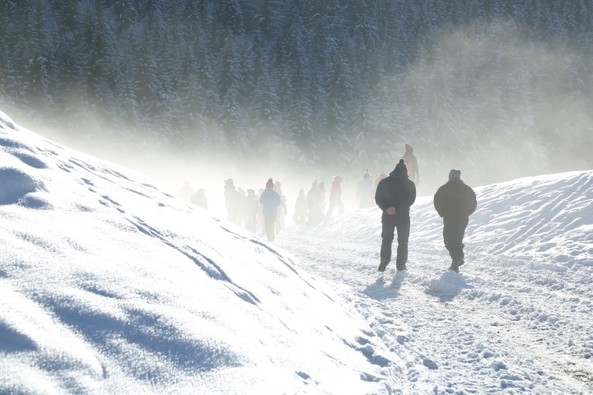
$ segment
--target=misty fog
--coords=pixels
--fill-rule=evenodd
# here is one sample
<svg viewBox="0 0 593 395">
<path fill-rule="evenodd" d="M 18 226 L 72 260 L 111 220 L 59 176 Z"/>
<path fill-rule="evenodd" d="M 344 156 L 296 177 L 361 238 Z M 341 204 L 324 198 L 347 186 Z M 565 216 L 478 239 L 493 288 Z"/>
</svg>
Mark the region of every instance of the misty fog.
<svg viewBox="0 0 593 395">
<path fill-rule="evenodd" d="M 459 168 L 466 183 L 476 186 L 534 175 L 592 168 L 593 121 L 591 113 L 593 94 L 591 41 L 583 40 L 580 32 L 574 36 L 562 12 L 557 13 L 556 26 L 544 26 L 540 32 L 518 18 L 468 18 L 464 23 L 456 19 L 462 12 L 456 15 L 449 15 L 451 23 L 422 21 L 412 48 L 406 48 L 408 59 L 397 67 L 376 67 L 379 72 L 375 86 L 360 85 L 355 98 L 339 109 L 336 122 L 324 130 L 324 121 L 313 125 L 314 135 L 303 125 L 294 125 L 307 136 L 306 145 L 288 137 L 281 129 L 295 120 L 286 113 L 277 113 L 272 117 L 260 117 L 262 109 L 255 105 L 243 105 L 231 117 L 246 121 L 231 128 L 224 117 L 214 118 L 203 115 L 200 107 L 186 109 L 195 119 L 193 126 L 164 134 L 158 125 L 151 126 L 131 119 L 124 123 L 111 119 L 105 109 L 84 105 L 72 111 L 74 119 L 67 113 L 56 113 L 54 119 L 40 116 L 9 99 L 10 92 L 3 88 L 0 103 L 15 121 L 47 137 L 93 155 L 133 168 L 148 175 L 172 194 L 176 194 L 186 180 L 194 188 L 205 188 L 211 206 L 223 216 L 222 195 L 225 179 L 232 178 L 239 188 L 260 190 L 270 177 L 281 182 L 291 210 L 300 187 L 307 191 L 314 180 L 323 181 L 328 192 L 334 174 L 343 177 L 344 201 L 351 207 L 356 207 L 356 185 L 367 168 L 375 178 L 381 170 L 391 171 L 404 152 L 405 143 L 414 146 L 420 169 L 419 195 L 431 195 L 446 179 L 450 168 Z M 302 120 L 314 119 L 319 109 L 295 102 L 291 111 L 308 113 Z M 382 48 L 369 48 L 367 62 L 385 62 L 380 56 Z M 357 81 L 341 81 L 335 81 L 355 91 Z M 402 45 L 394 39 L 382 44 L 389 47 Z M 337 98 L 329 96 L 325 105 L 330 107 Z M 280 97 L 282 92 L 269 92 Z M 265 77 L 258 82 L 265 86 Z"/>
</svg>

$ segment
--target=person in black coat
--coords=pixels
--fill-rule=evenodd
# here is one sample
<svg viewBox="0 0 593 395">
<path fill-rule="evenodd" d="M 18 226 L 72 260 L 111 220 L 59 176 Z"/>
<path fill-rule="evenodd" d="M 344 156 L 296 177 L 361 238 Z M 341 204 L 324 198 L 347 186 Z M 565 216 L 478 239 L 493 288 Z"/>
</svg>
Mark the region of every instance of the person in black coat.
<svg viewBox="0 0 593 395">
<path fill-rule="evenodd" d="M 449 181 L 440 187 L 434 196 L 434 206 L 437 212 L 443 219 L 443 238 L 445 246 L 449 253 L 452 259 L 451 270 L 459 272 L 459 266 L 464 264 L 463 240 L 465 231 L 469 221 L 469 216 L 476 210 L 477 204 L 476 195 L 472 188 L 465 184 L 460 178 L 461 174 L 460 170 L 452 169 L 449 174 Z"/>
<path fill-rule="evenodd" d="M 388 264 L 391 260 L 392 250 L 392 245 L 395 229 L 397 229 L 398 243 L 396 261 L 396 267 L 398 271 L 406 270 L 406 265 L 408 258 L 408 242 L 410 231 L 410 218 L 409 211 L 416 198 L 416 188 L 414 183 L 408 177 L 407 168 L 403 159 L 401 159 L 389 176 L 383 179 L 378 183 L 375 194 L 375 201 L 378 207 L 383 211 L 382 216 L 382 242 L 380 254 L 380 260 L 379 271 L 383 272 Z"/>
</svg>

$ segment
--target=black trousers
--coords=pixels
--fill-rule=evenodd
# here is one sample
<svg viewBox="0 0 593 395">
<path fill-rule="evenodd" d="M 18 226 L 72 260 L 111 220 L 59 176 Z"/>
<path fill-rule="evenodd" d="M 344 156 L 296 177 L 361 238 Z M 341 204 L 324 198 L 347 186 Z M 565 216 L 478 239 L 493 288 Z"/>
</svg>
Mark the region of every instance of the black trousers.
<svg viewBox="0 0 593 395">
<path fill-rule="evenodd" d="M 465 230 L 468 224 L 469 217 L 457 218 L 443 217 L 443 238 L 445 246 L 453 260 L 464 259 L 464 254 L 463 247 L 464 249 L 463 241 Z"/>
<path fill-rule="evenodd" d="M 396 265 L 398 269 L 403 268 L 407 262 L 408 258 L 408 243 L 410 231 L 410 220 L 409 213 L 399 213 L 391 217 L 383 217 L 382 222 L 382 242 L 380 256 L 381 262 L 390 262 L 392 254 L 392 242 L 393 244 L 395 230 L 397 230 L 397 246 Z"/>
</svg>

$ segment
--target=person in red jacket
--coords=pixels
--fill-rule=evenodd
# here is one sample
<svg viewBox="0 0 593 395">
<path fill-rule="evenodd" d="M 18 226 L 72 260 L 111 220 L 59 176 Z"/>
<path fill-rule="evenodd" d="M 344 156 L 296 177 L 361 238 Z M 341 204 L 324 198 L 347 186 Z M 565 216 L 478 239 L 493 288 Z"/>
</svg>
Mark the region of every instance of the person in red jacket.
<svg viewBox="0 0 593 395">
<path fill-rule="evenodd" d="M 405 162 L 408 170 L 408 177 L 416 184 L 420 183 L 420 180 L 418 162 L 416 157 L 414 154 L 414 149 L 410 144 L 405 144 L 405 152 L 402 158 Z"/>
<path fill-rule="evenodd" d="M 461 174 L 460 170 L 452 169 L 449 174 L 449 181 L 440 187 L 434 196 L 434 206 L 437 212 L 443 219 L 443 237 L 445 246 L 449 253 L 452 259 L 451 270 L 459 273 L 459 266 L 464 265 L 464 246 L 463 241 L 465 230 L 469 221 L 469 216 L 477 209 L 477 202 L 475 193 L 472 188 L 465 184 L 460 178 Z"/>
<path fill-rule="evenodd" d="M 402 158 L 388 177 L 380 181 L 376 188 L 375 199 L 376 204 L 382 211 L 382 242 L 381 246 L 379 271 L 383 272 L 391 259 L 395 229 L 397 229 L 397 239 L 398 243 L 396 261 L 396 267 L 398 271 L 407 270 L 406 264 L 408 259 L 408 242 L 410 230 L 410 217 L 409 213 L 410 207 L 414 204 L 416 197 L 416 191 L 415 184 L 408 177 L 406 165 Z"/>
<path fill-rule="evenodd" d="M 340 176 L 334 176 L 332 180 L 329 199 L 329 205 L 326 217 L 329 218 L 332 214 L 335 207 L 337 207 L 339 215 L 342 215 L 344 212 L 344 206 L 342 200 L 342 191 L 341 187 L 342 179 Z"/>
</svg>

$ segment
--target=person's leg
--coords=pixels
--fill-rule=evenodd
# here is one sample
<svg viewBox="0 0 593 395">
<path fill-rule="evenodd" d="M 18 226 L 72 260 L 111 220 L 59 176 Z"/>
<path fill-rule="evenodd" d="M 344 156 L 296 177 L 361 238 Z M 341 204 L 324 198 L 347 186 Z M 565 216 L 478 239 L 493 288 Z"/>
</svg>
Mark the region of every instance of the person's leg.
<svg viewBox="0 0 593 395">
<path fill-rule="evenodd" d="M 391 260 L 392 250 L 392 245 L 394 237 L 394 229 L 395 225 L 393 223 L 389 223 L 383 222 L 382 225 L 382 235 L 381 233 L 382 241 L 380 255 L 380 260 L 381 262 L 380 271 L 382 266 L 383 270 Z"/>
<path fill-rule="evenodd" d="M 275 218 L 270 216 L 266 216 L 264 220 L 265 222 L 265 228 L 267 237 L 269 241 L 273 241 L 275 237 L 274 238 L 275 234 L 274 229 Z"/>
<path fill-rule="evenodd" d="M 397 268 L 399 270 L 405 270 L 408 259 L 408 245 L 410 230 L 410 219 L 409 215 L 405 215 L 398 218 L 397 222 L 398 242 L 396 262 Z"/>
<path fill-rule="evenodd" d="M 451 257 L 453 265 L 460 266 L 463 262 L 464 256 L 463 247 L 463 239 L 466 226 L 468 222 L 468 218 L 460 219 L 452 219 L 448 218 L 444 220 L 443 233 L 443 237 L 446 249 L 448 250 Z"/>
</svg>

